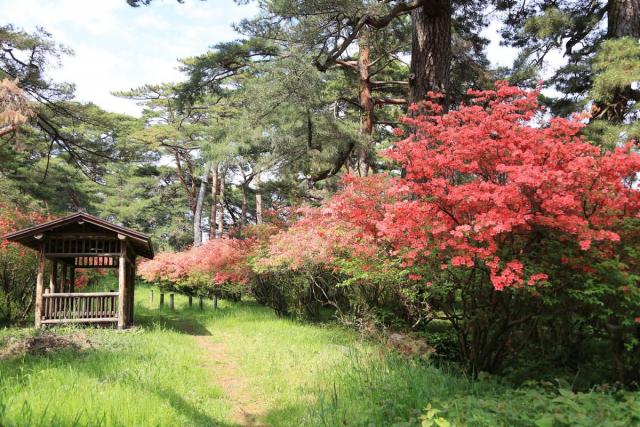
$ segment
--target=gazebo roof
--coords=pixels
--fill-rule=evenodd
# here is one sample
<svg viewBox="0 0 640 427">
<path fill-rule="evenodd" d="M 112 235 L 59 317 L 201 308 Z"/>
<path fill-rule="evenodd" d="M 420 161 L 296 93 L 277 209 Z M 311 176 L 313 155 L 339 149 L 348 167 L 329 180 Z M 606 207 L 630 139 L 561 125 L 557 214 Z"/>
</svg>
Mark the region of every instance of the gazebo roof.
<svg viewBox="0 0 640 427">
<path fill-rule="evenodd" d="M 146 258 L 152 259 L 154 255 L 150 237 L 145 234 L 125 227 L 119 226 L 84 212 L 79 212 L 44 223 L 13 232 L 2 237 L 10 241 L 16 242 L 31 248 L 37 249 L 40 243 L 36 236 L 42 234 L 55 230 L 56 234 L 100 233 L 117 236 L 119 234 L 128 238 L 135 253 Z"/>
</svg>

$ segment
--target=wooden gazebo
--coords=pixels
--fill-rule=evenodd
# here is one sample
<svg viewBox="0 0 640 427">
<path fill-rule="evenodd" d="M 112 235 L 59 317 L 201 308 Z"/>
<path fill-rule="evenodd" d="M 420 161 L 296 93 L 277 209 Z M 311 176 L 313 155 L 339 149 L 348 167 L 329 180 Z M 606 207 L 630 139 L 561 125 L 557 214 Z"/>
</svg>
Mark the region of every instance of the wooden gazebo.
<svg viewBox="0 0 640 427">
<path fill-rule="evenodd" d="M 39 328 L 44 324 L 75 323 L 116 323 L 119 329 L 129 327 L 133 320 L 135 272 L 135 261 L 137 256 L 153 259 L 153 251 L 150 239 L 147 235 L 124 227 L 118 226 L 84 212 L 79 212 L 74 214 L 8 234 L 4 238 L 10 241 L 16 242 L 38 251 L 35 310 L 35 327 Z M 74 288 L 76 268 L 109 268 L 118 269 L 118 292 L 75 293 Z M 48 271 L 49 286 L 45 289 L 45 275 Z M 47 259 L 50 265 L 47 269 Z"/>
</svg>

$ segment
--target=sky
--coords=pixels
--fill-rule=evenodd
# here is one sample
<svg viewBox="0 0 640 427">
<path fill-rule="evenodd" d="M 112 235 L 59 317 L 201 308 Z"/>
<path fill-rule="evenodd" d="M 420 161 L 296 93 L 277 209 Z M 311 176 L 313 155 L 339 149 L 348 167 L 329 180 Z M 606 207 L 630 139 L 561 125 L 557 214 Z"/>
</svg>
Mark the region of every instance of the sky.
<svg viewBox="0 0 640 427">
<path fill-rule="evenodd" d="M 183 5 L 174 0 L 154 0 L 150 6 L 135 8 L 128 6 L 124 0 L 0 0 L 0 25 L 10 23 L 31 32 L 40 25 L 52 34 L 54 40 L 73 50 L 76 54 L 63 58 L 61 65 L 48 71 L 54 80 L 75 83 L 77 100 L 86 102 L 90 101 L 109 111 L 139 115 L 141 108 L 132 101 L 116 98 L 110 92 L 130 89 L 146 84 L 181 81 L 184 77 L 178 69 L 178 59 L 204 53 L 210 46 L 240 37 L 232 29 L 232 23 L 256 15 L 256 4 L 238 5 L 232 0 L 185 0 Z M 516 50 L 500 45 L 499 26 L 495 22 L 484 31 L 484 36 L 491 40 L 487 55 L 494 65 L 511 65 Z"/>
<path fill-rule="evenodd" d="M 206 1 L 186 0 L 183 5 L 174 0 L 154 0 L 150 6 L 135 8 L 128 6 L 124 0 L 0 0 L 0 26 L 9 23 L 31 32 L 40 25 L 51 33 L 54 40 L 73 50 L 75 55 L 63 58 L 62 65 L 48 71 L 54 80 L 75 83 L 78 101 L 91 101 L 110 111 L 137 115 L 141 109 L 133 102 L 112 96 L 110 92 L 129 89 L 150 83 L 178 81 L 183 79 L 177 59 L 204 53 L 208 47 L 222 41 L 232 40 L 239 37 L 231 29 L 231 24 L 256 13 L 255 5 L 240 6 L 229 0 L 212 0 Z"/>
</svg>

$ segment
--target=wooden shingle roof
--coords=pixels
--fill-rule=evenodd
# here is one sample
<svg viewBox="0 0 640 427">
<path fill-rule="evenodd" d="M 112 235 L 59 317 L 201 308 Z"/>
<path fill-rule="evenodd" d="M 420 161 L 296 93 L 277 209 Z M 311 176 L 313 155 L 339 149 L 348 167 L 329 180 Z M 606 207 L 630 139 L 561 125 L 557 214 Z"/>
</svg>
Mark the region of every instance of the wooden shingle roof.
<svg viewBox="0 0 640 427">
<path fill-rule="evenodd" d="M 35 237 L 55 230 L 56 234 L 72 234 L 80 232 L 99 232 L 107 234 L 122 235 L 128 238 L 135 253 L 146 258 L 152 259 L 154 255 L 150 237 L 143 233 L 128 228 L 113 224 L 107 221 L 84 212 L 76 212 L 76 213 L 41 224 L 36 225 L 7 234 L 3 238 L 10 241 L 19 243 L 26 246 L 34 249 L 38 248 L 39 242 Z"/>
</svg>

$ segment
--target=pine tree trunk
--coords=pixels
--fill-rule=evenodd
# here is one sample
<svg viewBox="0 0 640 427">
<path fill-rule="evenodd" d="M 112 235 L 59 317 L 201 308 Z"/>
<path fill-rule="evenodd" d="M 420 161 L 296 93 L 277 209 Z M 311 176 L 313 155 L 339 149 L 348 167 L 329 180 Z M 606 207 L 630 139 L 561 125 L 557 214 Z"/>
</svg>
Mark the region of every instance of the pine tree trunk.
<svg viewBox="0 0 640 427">
<path fill-rule="evenodd" d="M 218 193 L 219 189 L 218 174 L 218 164 L 212 166 L 212 172 L 211 203 L 209 221 L 209 227 L 210 239 L 214 239 L 217 238 L 216 229 L 217 213 Z"/>
<path fill-rule="evenodd" d="M 607 37 L 611 39 L 626 37 L 640 38 L 640 0 L 609 0 L 607 14 L 608 20 Z M 611 95 L 611 100 L 606 103 L 596 103 L 598 109 L 604 111 L 602 118 L 613 124 L 622 124 L 629 113 L 629 99 L 636 99 L 637 95 L 630 85 L 622 89 L 617 89 Z"/>
<path fill-rule="evenodd" d="M 413 10 L 411 14 L 413 32 L 412 33 L 412 46 L 409 102 L 414 103 L 424 100 L 428 91 L 447 92 L 449 84 L 451 53 L 451 0 L 430 0 L 424 5 Z"/>
<path fill-rule="evenodd" d="M 223 235 L 224 229 L 224 214 L 225 192 L 225 173 L 221 170 L 219 174 L 219 193 L 220 207 L 218 210 L 218 218 L 217 225 L 218 229 L 217 236 L 220 237 Z"/>
<path fill-rule="evenodd" d="M 363 28 L 359 42 L 359 58 L 358 62 L 359 84 L 359 101 L 361 109 L 360 128 L 360 134 L 361 138 L 358 156 L 358 171 L 360 176 L 367 176 L 369 169 L 368 161 L 372 147 L 373 117 L 373 110 L 374 106 L 371 94 L 371 85 L 369 72 L 370 70 L 370 49 L 368 45 L 368 39 L 367 30 Z"/>
<path fill-rule="evenodd" d="M 241 216 L 240 221 L 242 227 L 247 224 L 248 199 L 248 186 L 245 182 L 241 185 L 242 197 L 241 212 Z"/>
<path fill-rule="evenodd" d="M 174 157 L 176 164 L 176 173 L 184 189 L 187 194 L 190 206 L 191 211 L 195 216 L 196 205 L 195 194 L 193 190 L 192 191 L 193 181 L 191 186 L 188 184 L 183 171 L 182 167 L 179 153 L 177 151 L 174 153 Z"/>
<path fill-rule="evenodd" d="M 204 204 L 204 199 L 205 199 L 208 174 L 206 171 L 201 178 L 201 182 L 196 203 L 196 206 L 194 214 L 194 221 L 193 225 L 194 235 L 194 246 L 200 246 L 202 243 L 202 212 Z"/>
<path fill-rule="evenodd" d="M 256 190 L 255 200 L 256 204 L 256 224 L 262 224 L 263 220 L 262 211 L 262 195 L 260 186 L 261 184 L 260 174 L 258 173 L 255 178 Z"/>
<path fill-rule="evenodd" d="M 607 37 L 612 38 L 631 37 L 640 38 L 640 0 L 610 0 L 608 4 L 608 24 Z"/>
</svg>

